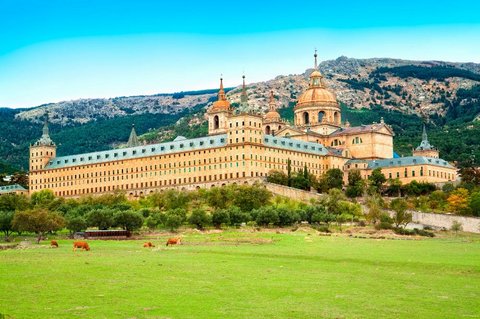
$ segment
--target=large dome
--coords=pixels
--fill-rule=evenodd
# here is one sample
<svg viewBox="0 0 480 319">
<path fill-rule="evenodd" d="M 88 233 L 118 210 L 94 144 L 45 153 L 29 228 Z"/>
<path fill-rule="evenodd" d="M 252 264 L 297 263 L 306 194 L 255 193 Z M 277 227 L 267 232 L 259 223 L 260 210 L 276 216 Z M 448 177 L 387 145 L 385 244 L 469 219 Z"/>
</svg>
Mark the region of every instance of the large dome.
<svg viewBox="0 0 480 319">
<path fill-rule="evenodd" d="M 328 105 L 337 104 L 337 102 L 335 94 L 323 87 L 311 87 L 301 94 L 299 98 L 297 103 L 297 107 L 305 106 L 310 105 L 320 106 L 323 104 Z"/>
</svg>

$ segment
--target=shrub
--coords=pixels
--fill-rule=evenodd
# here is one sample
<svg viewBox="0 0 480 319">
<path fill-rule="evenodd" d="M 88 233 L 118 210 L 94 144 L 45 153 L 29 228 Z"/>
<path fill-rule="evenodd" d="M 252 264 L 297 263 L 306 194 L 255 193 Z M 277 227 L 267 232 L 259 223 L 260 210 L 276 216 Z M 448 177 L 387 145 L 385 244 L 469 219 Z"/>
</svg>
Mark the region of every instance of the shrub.
<svg viewBox="0 0 480 319">
<path fill-rule="evenodd" d="M 257 225 L 261 226 L 278 225 L 279 221 L 279 218 L 277 210 L 275 208 L 267 206 L 268 207 L 262 207 L 256 210 L 256 221 Z"/>
<path fill-rule="evenodd" d="M 230 225 L 235 226 L 239 226 L 243 223 L 246 223 L 253 219 L 252 218 L 251 214 L 241 211 L 240 207 L 235 206 L 233 206 L 227 209 L 230 219 Z"/>
<path fill-rule="evenodd" d="M 254 209 L 257 209 L 268 204 L 272 196 L 272 195 L 267 189 L 260 185 L 254 185 L 252 186 L 237 186 L 235 190 L 234 200 L 233 198 L 234 205 L 238 206 L 241 210 L 245 212 L 249 212 Z"/>
<path fill-rule="evenodd" d="M 408 212 L 407 211 L 408 206 L 406 201 L 401 198 L 397 198 L 391 201 L 390 206 L 393 211 L 394 210 L 395 214 L 393 220 L 397 228 L 401 225 L 405 226 L 412 221 L 412 214 Z"/>
<path fill-rule="evenodd" d="M 168 216 L 173 215 L 178 216 L 183 224 L 186 221 L 187 217 L 187 212 L 185 209 L 181 208 L 177 208 L 175 209 L 171 209 L 166 211 L 167 218 L 168 220 Z"/>
<path fill-rule="evenodd" d="M 212 215 L 212 222 L 213 226 L 217 228 L 221 228 L 222 225 L 228 225 L 230 222 L 230 218 L 229 211 L 225 209 L 217 209 L 219 210 L 215 210 Z"/>
<path fill-rule="evenodd" d="M 455 220 L 455 221 L 452 222 L 451 229 L 453 231 L 457 234 L 458 232 L 463 230 L 463 227 L 461 223 Z"/>
<path fill-rule="evenodd" d="M 278 220 L 279 218 L 278 223 L 277 225 L 281 227 L 293 225 L 294 224 L 300 220 L 300 216 L 299 215 L 295 210 L 291 210 L 284 208 L 277 208 Z"/>
<path fill-rule="evenodd" d="M 9 240 L 9 236 L 10 234 L 13 230 L 12 222 L 14 217 L 14 211 L 0 211 L 0 231 L 4 233 L 5 237 L 6 242 L 7 241 Z"/>
<path fill-rule="evenodd" d="M 110 209 L 106 208 L 101 208 L 103 209 L 96 209 L 91 211 L 87 214 L 86 219 L 88 226 L 96 227 L 100 230 L 104 230 L 108 229 L 114 225 L 114 218 L 113 220 L 114 211 Z"/>
<path fill-rule="evenodd" d="M 380 215 L 379 223 L 375 225 L 375 228 L 378 229 L 392 229 L 393 220 L 388 214 L 384 213 Z"/>
<path fill-rule="evenodd" d="M 169 228 L 172 232 L 177 230 L 183 223 L 182 217 L 176 214 L 169 213 L 171 214 L 167 214 L 165 224 L 165 226 Z"/>
<path fill-rule="evenodd" d="M 146 224 L 149 229 L 154 229 L 159 227 L 160 225 L 165 224 L 165 222 L 167 217 L 164 213 L 158 212 L 153 212 L 146 220 Z"/>
<path fill-rule="evenodd" d="M 435 236 L 434 233 L 430 232 L 429 231 L 415 228 L 412 230 L 407 229 L 403 228 L 393 228 L 393 229 L 396 234 L 403 235 L 409 235 L 407 236 L 418 235 L 428 237 L 433 237 Z"/>
<path fill-rule="evenodd" d="M 114 222 L 117 227 L 120 227 L 125 230 L 131 231 L 136 230 L 141 228 L 143 224 L 143 218 L 141 214 L 135 211 L 131 210 L 127 210 L 125 211 L 117 211 L 114 215 Z"/>
<path fill-rule="evenodd" d="M 207 215 L 206 211 L 202 209 L 194 209 L 188 219 L 188 222 L 192 225 L 194 225 L 197 229 L 202 230 L 207 226 L 209 225 L 211 220 L 209 215 Z"/>
<path fill-rule="evenodd" d="M 66 227 L 71 233 L 80 232 L 86 230 L 88 225 L 86 219 L 82 216 L 71 216 L 67 215 L 66 220 Z"/>
<path fill-rule="evenodd" d="M 320 232 L 326 233 L 330 233 L 331 232 L 329 228 L 329 225 L 316 225 L 318 226 L 314 226 L 314 230 L 315 229 Z"/>
</svg>

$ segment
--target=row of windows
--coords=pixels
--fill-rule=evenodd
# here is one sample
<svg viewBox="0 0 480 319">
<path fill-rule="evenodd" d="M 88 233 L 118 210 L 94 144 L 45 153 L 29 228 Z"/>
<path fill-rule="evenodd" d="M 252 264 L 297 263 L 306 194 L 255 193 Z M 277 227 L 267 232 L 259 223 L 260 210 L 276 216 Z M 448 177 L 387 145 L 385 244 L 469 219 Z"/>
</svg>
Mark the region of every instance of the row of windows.
<svg viewBox="0 0 480 319">
<path fill-rule="evenodd" d="M 245 172 L 229 173 L 215 175 L 208 175 L 196 177 L 182 178 L 176 178 L 163 181 L 157 181 L 134 183 L 111 186 L 104 186 L 69 190 L 63 191 L 55 191 L 56 196 L 73 196 L 86 194 L 108 192 L 116 190 L 132 190 L 149 188 L 181 185 L 186 184 L 208 182 L 223 180 L 227 180 L 235 178 L 243 178 L 247 177 Z M 251 171 L 249 177 L 261 177 L 266 175 L 260 172 L 255 172 Z M 41 190 L 41 187 L 37 188 Z"/>
<path fill-rule="evenodd" d="M 431 177 L 443 178 L 444 179 L 453 180 L 454 178 L 454 174 L 441 171 L 436 171 L 428 170 L 428 176 Z M 411 172 L 410 176 L 407 168 L 405 168 L 403 173 L 403 177 L 408 178 L 408 177 L 425 176 L 423 168 L 422 167 L 419 171 L 418 169 L 418 176 L 417 174 L 417 170 L 411 170 Z M 389 174 L 388 178 L 393 179 L 391 178 L 400 178 L 400 172 L 396 172 L 395 175 L 397 176 L 393 177 L 393 176 L 392 172 L 389 172 Z"/>
</svg>

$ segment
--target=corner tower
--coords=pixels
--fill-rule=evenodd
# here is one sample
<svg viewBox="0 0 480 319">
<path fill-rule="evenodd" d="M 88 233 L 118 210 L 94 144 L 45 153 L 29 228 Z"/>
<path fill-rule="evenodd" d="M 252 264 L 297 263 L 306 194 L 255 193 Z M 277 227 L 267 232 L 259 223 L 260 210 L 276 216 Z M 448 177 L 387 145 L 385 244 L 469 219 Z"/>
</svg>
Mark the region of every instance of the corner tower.
<svg viewBox="0 0 480 319">
<path fill-rule="evenodd" d="M 439 151 L 429 143 L 427 134 L 425 124 L 423 125 L 422 140 L 420 144 L 417 148 L 413 150 L 413 156 L 422 156 L 435 158 L 439 158 Z"/>
<path fill-rule="evenodd" d="M 42 135 L 40 139 L 30 146 L 30 151 L 29 170 L 31 171 L 42 170 L 48 163 L 52 158 L 56 157 L 56 145 L 51 139 L 49 135 L 48 120 L 48 113 L 46 113 L 45 118 Z"/>
<path fill-rule="evenodd" d="M 315 50 L 314 59 L 314 70 L 310 76 L 309 88 L 300 96 L 294 110 L 294 124 L 299 128 L 306 129 L 308 128 L 315 132 L 325 135 L 329 135 L 341 126 L 341 112 L 340 107 L 336 99 L 336 95 L 332 92 L 328 90 L 324 82 L 323 75 L 317 70 L 317 53 Z"/>
<path fill-rule="evenodd" d="M 227 132 L 227 120 L 232 114 L 232 110 L 230 104 L 226 98 L 226 96 L 223 85 L 223 80 L 224 79 L 220 78 L 220 87 L 218 95 L 218 100 L 214 102 L 212 106 L 207 111 L 209 127 L 209 135 L 223 134 Z"/>
<path fill-rule="evenodd" d="M 276 104 L 273 89 L 270 93 L 269 104 L 269 110 L 264 116 L 263 124 L 264 130 L 264 134 L 269 135 L 275 135 L 275 133 L 282 129 L 285 125 L 276 109 Z"/>
</svg>

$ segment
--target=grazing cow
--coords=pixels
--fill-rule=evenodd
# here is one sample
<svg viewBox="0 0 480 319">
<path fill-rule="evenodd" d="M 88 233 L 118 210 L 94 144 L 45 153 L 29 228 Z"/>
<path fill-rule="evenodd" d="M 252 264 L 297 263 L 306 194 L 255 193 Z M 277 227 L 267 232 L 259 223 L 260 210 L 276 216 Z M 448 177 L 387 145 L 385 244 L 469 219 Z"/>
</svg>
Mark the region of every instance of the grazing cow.
<svg viewBox="0 0 480 319">
<path fill-rule="evenodd" d="M 167 241 L 166 246 L 172 245 L 181 244 L 181 238 L 169 238 Z"/>
<path fill-rule="evenodd" d="M 58 248 L 59 246 L 56 240 L 51 240 L 50 246 L 53 248 L 54 247 Z"/>
<path fill-rule="evenodd" d="M 147 242 L 143 244 L 143 247 L 148 248 L 156 247 L 150 242 Z"/>
<path fill-rule="evenodd" d="M 81 248 L 83 250 L 89 251 L 90 249 L 90 248 L 87 242 L 83 241 L 75 241 L 73 244 L 73 249 L 75 252 L 77 248 Z"/>
</svg>

